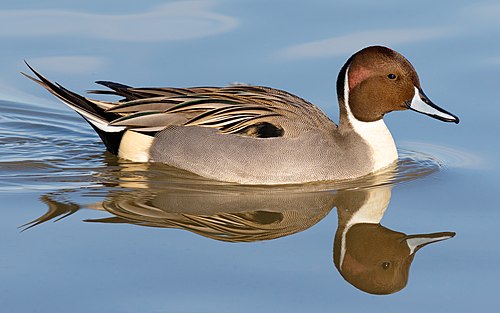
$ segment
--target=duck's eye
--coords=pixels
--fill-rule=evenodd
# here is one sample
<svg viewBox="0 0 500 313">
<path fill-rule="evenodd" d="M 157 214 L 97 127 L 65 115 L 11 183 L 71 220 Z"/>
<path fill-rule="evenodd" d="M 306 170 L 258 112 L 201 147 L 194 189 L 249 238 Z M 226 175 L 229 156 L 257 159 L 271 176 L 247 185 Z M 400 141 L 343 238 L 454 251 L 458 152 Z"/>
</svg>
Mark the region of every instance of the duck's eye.
<svg viewBox="0 0 500 313">
<path fill-rule="evenodd" d="M 397 77 L 395 74 L 391 73 L 392 74 L 388 74 L 387 77 L 392 80 L 396 79 Z"/>
<path fill-rule="evenodd" d="M 391 265 L 391 263 L 389 262 L 386 262 L 382 263 L 382 268 L 385 270 L 389 269 Z"/>
</svg>

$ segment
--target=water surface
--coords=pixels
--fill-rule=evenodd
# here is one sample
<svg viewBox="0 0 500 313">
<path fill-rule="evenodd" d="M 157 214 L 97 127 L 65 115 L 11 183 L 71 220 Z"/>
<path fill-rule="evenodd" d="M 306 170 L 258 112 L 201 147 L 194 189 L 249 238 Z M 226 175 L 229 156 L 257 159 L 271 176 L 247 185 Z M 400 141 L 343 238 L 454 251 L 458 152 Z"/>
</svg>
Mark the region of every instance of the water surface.
<svg viewBox="0 0 500 313">
<path fill-rule="evenodd" d="M 399 312 L 492 310 L 500 304 L 497 295 L 500 255 L 497 238 L 500 219 L 497 202 L 500 148 L 498 142 L 500 108 L 495 90 L 499 71 L 498 23 L 494 13 L 500 9 L 496 3 L 459 1 L 449 4 L 424 1 L 410 8 L 396 1 L 371 2 L 315 1 L 284 6 L 260 1 L 162 3 L 124 6 L 90 1 L 78 6 L 52 1 L 25 5 L 8 1 L 0 5 L 2 51 L 0 81 L 0 233 L 0 306 L 4 312 L 245 312 L 285 310 L 289 312 L 360 311 Z M 21 60 L 26 59 L 47 76 L 78 92 L 93 88 L 92 80 L 111 79 L 137 86 L 223 85 L 237 81 L 268 85 L 293 92 L 320 106 L 335 121 L 338 117 L 334 86 L 337 71 L 353 51 L 373 43 L 388 45 L 402 52 L 417 67 L 424 90 L 433 101 L 461 117 L 460 125 L 450 125 L 409 112 L 396 112 L 385 119 L 398 145 L 401 158 L 396 168 L 352 182 L 269 187 L 262 186 L 244 187 L 226 183 L 214 182 L 165 166 L 126 162 L 106 153 L 97 136 L 82 119 L 17 73 L 26 70 Z M 454 238 L 421 248 L 407 267 L 388 278 L 376 271 L 367 279 L 362 275 L 375 263 L 387 268 L 386 256 L 403 261 L 406 251 L 399 245 L 406 234 L 428 234 L 447 231 L 457 232 Z M 123 16 L 112 21 L 119 30 L 131 19 L 137 22 L 135 32 L 104 32 L 89 25 L 109 15 Z M 358 283 L 376 280 L 394 282 L 383 290 Z M 59 27 L 69 17 L 79 28 Z M 17 21 L 34 21 L 43 26 L 34 29 Z M 353 223 L 352 216 L 362 216 L 365 223 Z M 369 239 L 377 249 L 362 246 Z M 369 293 L 392 293 L 388 296 L 374 296 Z M 391 262 L 389 270 L 403 263 Z"/>
</svg>

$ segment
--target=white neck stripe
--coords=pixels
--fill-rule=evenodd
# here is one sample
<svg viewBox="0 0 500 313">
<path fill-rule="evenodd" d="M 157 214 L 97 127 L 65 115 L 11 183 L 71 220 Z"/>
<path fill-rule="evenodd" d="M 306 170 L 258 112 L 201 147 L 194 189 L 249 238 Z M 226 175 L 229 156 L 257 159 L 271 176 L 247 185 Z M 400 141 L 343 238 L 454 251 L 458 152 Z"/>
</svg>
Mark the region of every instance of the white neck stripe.
<svg viewBox="0 0 500 313">
<path fill-rule="evenodd" d="M 344 84 L 344 103 L 346 110 L 348 120 L 355 132 L 364 139 L 367 144 L 372 148 L 373 167 L 372 172 L 376 171 L 388 166 L 397 160 L 398 156 L 395 144 L 393 138 L 382 119 L 372 122 L 364 122 L 357 119 L 351 112 L 349 101 L 349 92 L 350 94 L 348 75 L 350 66 L 348 66 L 346 70 Z"/>
</svg>

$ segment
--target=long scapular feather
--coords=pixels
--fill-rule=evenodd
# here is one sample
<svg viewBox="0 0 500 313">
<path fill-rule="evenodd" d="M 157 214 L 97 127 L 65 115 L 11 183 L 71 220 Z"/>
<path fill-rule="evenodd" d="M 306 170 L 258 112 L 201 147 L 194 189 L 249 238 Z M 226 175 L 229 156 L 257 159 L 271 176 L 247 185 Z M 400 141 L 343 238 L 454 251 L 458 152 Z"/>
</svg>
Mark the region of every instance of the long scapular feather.
<svg viewBox="0 0 500 313">
<path fill-rule="evenodd" d="M 131 113 L 143 111 L 164 111 L 168 110 L 174 106 L 178 104 L 178 102 L 164 97 L 153 97 L 155 98 L 150 98 L 133 100 L 114 105 L 114 106 L 107 109 L 107 112 L 118 113 Z"/>
</svg>

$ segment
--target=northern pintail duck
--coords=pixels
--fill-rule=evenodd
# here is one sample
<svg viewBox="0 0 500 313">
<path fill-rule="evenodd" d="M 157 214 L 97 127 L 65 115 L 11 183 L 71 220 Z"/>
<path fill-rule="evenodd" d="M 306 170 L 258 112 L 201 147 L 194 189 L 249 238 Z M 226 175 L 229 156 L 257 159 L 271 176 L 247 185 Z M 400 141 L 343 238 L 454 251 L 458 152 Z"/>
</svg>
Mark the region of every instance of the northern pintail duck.
<svg viewBox="0 0 500 313">
<path fill-rule="evenodd" d="M 459 118 L 433 104 L 422 91 L 417 73 L 409 61 L 400 54 L 386 47 L 372 46 L 359 51 L 348 59 L 337 77 L 337 94 L 340 107 L 340 120 L 338 125 L 314 105 L 299 97 L 284 91 L 262 86 L 246 86 L 175 88 L 137 88 L 106 81 L 97 81 L 111 90 L 98 90 L 91 93 L 119 95 L 124 98 L 117 102 L 98 101 L 78 95 L 48 80 L 28 65 L 38 79 L 26 75 L 41 85 L 82 116 L 96 131 L 110 152 L 129 160 L 141 162 L 161 162 L 212 179 L 247 184 L 281 184 L 352 179 L 383 169 L 396 161 L 398 157 L 394 141 L 383 120 L 385 114 L 393 111 L 410 109 L 447 122 L 459 122 Z"/>
</svg>

